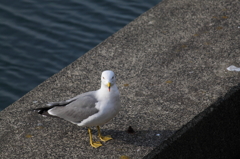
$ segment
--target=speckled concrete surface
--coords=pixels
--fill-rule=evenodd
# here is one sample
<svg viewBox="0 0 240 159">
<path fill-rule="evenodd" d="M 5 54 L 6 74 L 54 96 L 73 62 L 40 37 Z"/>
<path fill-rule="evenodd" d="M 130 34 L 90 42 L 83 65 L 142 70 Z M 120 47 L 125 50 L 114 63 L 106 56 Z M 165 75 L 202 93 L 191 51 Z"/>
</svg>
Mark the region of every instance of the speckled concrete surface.
<svg viewBox="0 0 240 159">
<path fill-rule="evenodd" d="M 240 29 L 239 0 L 183 0 L 179 1 L 173 0 L 165 0 L 143 14 L 138 18 L 91 50 L 70 65 L 35 88 L 19 100 L 0 112 L 0 158 L 119 158 L 124 155 L 133 158 L 142 158 L 198 114 L 215 102 L 220 96 L 224 96 L 231 88 L 239 83 L 240 72 L 228 72 L 226 68 L 231 65 L 240 66 L 240 51 L 239 47 Z M 100 149 L 94 149 L 89 146 L 87 130 L 60 119 L 52 118 L 45 118 L 28 110 L 44 106 L 48 102 L 68 99 L 84 92 L 98 89 L 100 85 L 99 77 L 102 71 L 107 69 L 113 70 L 117 76 L 117 81 L 121 94 L 122 109 L 120 113 L 109 123 L 103 127 L 103 134 L 110 134 L 115 139 L 105 143 Z M 128 134 L 125 130 L 131 125 L 136 134 Z"/>
<path fill-rule="evenodd" d="M 239 158 L 240 154 L 239 150 L 240 144 L 240 137 L 239 139 L 240 131 L 240 83 L 238 86 L 234 87 L 223 97 L 219 98 L 220 99 L 195 117 L 188 123 L 163 142 L 147 155 L 143 159 L 235 159 Z"/>
</svg>

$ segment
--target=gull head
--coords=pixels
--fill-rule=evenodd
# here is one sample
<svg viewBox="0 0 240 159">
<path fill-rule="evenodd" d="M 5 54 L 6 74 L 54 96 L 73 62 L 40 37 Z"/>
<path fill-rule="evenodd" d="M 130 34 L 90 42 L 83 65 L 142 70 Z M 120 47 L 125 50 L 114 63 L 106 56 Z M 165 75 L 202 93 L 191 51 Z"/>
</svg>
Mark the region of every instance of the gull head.
<svg viewBox="0 0 240 159">
<path fill-rule="evenodd" d="M 108 88 L 108 89 L 110 93 L 110 88 L 114 85 L 116 81 L 114 72 L 110 70 L 105 70 L 107 71 L 103 71 L 101 77 L 101 81 L 102 85 Z"/>
</svg>

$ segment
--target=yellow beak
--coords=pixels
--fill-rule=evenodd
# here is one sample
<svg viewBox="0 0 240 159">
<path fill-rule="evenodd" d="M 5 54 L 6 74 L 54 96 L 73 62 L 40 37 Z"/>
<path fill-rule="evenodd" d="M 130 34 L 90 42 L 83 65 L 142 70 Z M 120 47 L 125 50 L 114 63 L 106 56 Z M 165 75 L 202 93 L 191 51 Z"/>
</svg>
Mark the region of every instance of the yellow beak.
<svg viewBox="0 0 240 159">
<path fill-rule="evenodd" d="M 109 92 L 110 92 L 111 83 L 109 81 L 107 84 Z"/>
</svg>

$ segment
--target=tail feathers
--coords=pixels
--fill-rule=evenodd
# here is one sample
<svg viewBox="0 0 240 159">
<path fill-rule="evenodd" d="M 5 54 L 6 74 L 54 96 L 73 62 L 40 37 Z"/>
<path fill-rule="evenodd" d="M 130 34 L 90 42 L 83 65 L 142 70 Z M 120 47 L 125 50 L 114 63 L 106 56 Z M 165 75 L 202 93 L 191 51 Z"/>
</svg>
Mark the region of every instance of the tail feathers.
<svg viewBox="0 0 240 159">
<path fill-rule="evenodd" d="M 48 110 L 53 108 L 54 107 L 56 106 L 50 106 L 52 107 L 47 107 L 39 108 L 32 110 L 34 111 L 41 115 L 44 115 L 51 116 L 48 112 Z"/>
<path fill-rule="evenodd" d="M 47 104 L 47 107 L 38 108 L 33 110 L 33 111 L 37 112 L 37 113 L 42 115 L 51 116 L 53 117 L 53 115 L 49 114 L 48 111 L 49 110 L 55 107 L 60 107 L 58 106 L 62 107 L 60 106 L 65 106 L 74 101 L 78 98 L 76 97 L 74 98 L 73 98 L 69 100 L 58 102 L 51 102 Z"/>
</svg>

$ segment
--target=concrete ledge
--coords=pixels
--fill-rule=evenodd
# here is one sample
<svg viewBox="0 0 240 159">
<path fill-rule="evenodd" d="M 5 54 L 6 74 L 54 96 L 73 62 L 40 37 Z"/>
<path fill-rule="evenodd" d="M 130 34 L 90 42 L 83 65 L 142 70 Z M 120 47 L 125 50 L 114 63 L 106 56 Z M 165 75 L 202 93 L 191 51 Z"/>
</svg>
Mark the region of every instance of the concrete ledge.
<svg viewBox="0 0 240 159">
<path fill-rule="evenodd" d="M 239 45 L 240 33 L 239 24 L 240 20 L 239 11 L 240 5 L 237 0 L 183 0 L 179 1 L 173 0 L 165 0 L 143 14 L 138 18 L 94 48 L 64 69 L 44 82 L 7 108 L 0 112 L 0 158 L 118 158 L 123 155 L 132 158 L 142 158 L 160 145 L 165 143 L 173 134 L 178 132 L 197 115 L 207 109 L 227 93 L 235 86 L 239 84 L 240 73 L 227 71 L 226 68 L 231 65 L 240 66 Z M 122 109 L 117 117 L 103 127 L 103 134 L 111 134 L 115 140 L 109 141 L 102 148 L 94 149 L 89 146 L 86 128 L 81 128 L 61 119 L 49 118 L 44 118 L 28 110 L 35 108 L 42 107 L 48 102 L 68 99 L 84 92 L 98 89 L 100 85 L 99 77 L 102 71 L 110 68 L 116 73 L 121 94 Z M 197 127 L 203 128 L 199 120 L 195 127 L 187 126 L 185 131 L 188 137 L 188 129 L 192 132 L 189 137 L 195 134 Z M 136 134 L 127 134 L 126 129 L 131 125 Z M 171 148 L 160 152 L 160 154 L 170 153 Z M 170 143 L 177 146 L 183 140 Z"/>
<path fill-rule="evenodd" d="M 220 99 L 201 113 L 192 119 L 189 123 L 185 125 L 173 135 L 156 148 L 150 153 L 143 159 L 155 159 L 159 158 L 163 159 L 190 158 L 201 158 L 205 159 L 222 158 L 239 158 L 240 154 L 239 150 L 240 144 L 240 137 L 239 139 L 240 129 L 240 85 L 233 88 L 222 98 L 218 98 Z"/>
</svg>

